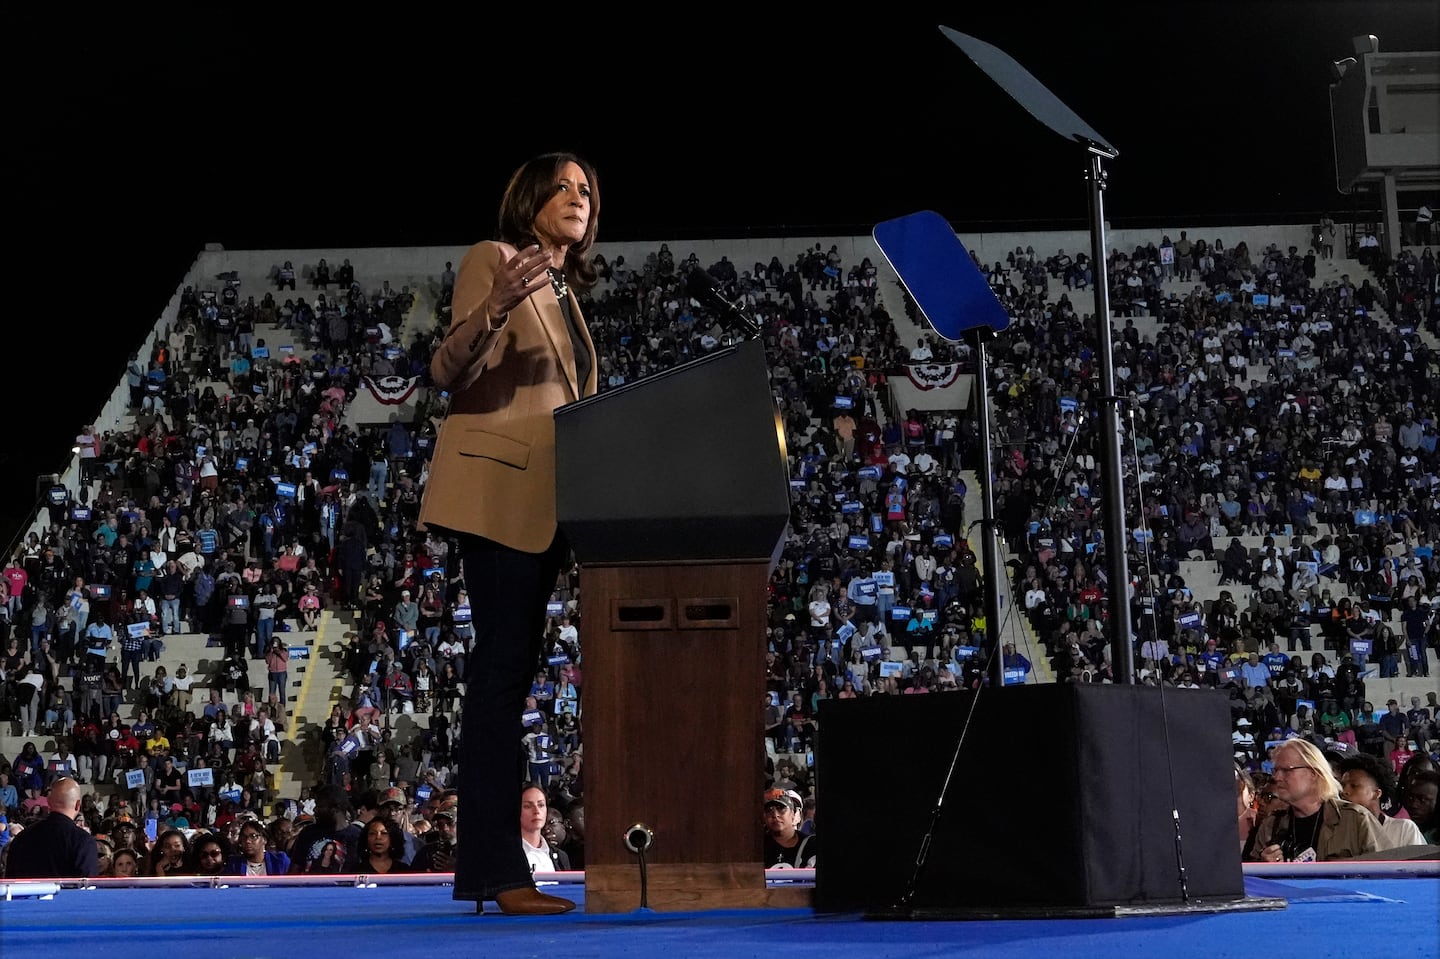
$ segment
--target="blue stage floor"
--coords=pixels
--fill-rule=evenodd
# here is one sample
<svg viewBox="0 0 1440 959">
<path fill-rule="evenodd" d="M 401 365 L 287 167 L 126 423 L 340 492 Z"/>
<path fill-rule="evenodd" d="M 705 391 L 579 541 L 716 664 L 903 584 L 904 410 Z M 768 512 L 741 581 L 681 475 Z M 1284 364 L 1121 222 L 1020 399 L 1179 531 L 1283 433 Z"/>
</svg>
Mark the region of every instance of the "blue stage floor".
<svg viewBox="0 0 1440 959">
<path fill-rule="evenodd" d="M 856 915 L 818 915 L 807 909 L 591 915 L 583 911 L 583 885 L 562 886 L 551 890 L 578 900 L 582 910 L 556 918 L 476 917 L 470 904 L 453 902 L 446 886 L 64 890 L 51 899 L 20 899 L 0 903 L 0 956 L 122 959 L 191 954 L 210 959 L 273 957 L 280 959 L 372 955 L 383 958 L 487 956 L 567 958 L 635 956 L 669 959 L 756 957 L 770 959 L 962 956 L 1133 959 L 1137 957 L 1305 959 L 1434 959 L 1440 955 L 1440 879 L 1270 881 L 1250 878 L 1246 887 L 1251 896 L 1284 896 L 1290 903 L 1286 910 L 1176 917 L 964 922 L 905 922 L 868 920 Z"/>
</svg>

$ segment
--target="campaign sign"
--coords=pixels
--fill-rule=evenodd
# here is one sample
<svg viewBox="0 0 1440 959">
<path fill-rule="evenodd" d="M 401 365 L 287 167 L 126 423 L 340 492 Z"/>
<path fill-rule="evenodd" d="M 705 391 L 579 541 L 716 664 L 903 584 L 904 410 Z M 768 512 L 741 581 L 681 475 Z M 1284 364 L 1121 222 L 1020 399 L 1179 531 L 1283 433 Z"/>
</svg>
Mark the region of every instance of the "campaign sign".
<svg viewBox="0 0 1440 959">
<path fill-rule="evenodd" d="M 981 654 L 981 648 L 977 646 L 957 645 L 954 649 L 954 657 L 957 662 L 977 656 Z"/>
<path fill-rule="evenodd" d="M 903 675 L 903 664 L 899 662 L 887 661 L 879 664 L 879 675 L 882 677 L 888 677 L 893 676 L 898 677 Z"/>
<path fill-rule="evenodd" d="M 848 396 L 838 395 L 834 397 L 834 408 L 838 410 L 848 410 L 854 407 L 853 399 Z"/>
<path fill-rule="evenodd" d="M 233 803 L 237 803 L 241 801 L 242 797 L 242 790 L 237 788 L 222 791 L 218 794 L 220 799 L 224 800 L 228 800 Z"/>
<path fill-rule="evenodd" d="M 148 622 L 131 623 L 127 627 L 127 634 L 132 638 L 140 638 L 144 636 L 149 628 Z"/>
<path fill-rule="evenodd" d="M 277 496 L 288 499 L 295 499 L 297 490 L 296 484 L 288 482 L 280 482 L 276 484 L 276 492 Z"/>
<path fill-rule="evenodd" d="M 271 356 L 268 347 L 257 346 L 252 348 L 251 353 L 251 357 L 254 359 L 267 359 Z"/>
<path fill-rule="evenodd" d="M 1281 348 L 1276 351 L 1277 358 L 1284 359 L 1291 359 L 1295 357 L 1295 353 L 1293 349 Z"/>
<path fill-rule="evenodd" d="M 283 353 L 290 354 L 294 354 L 294 348 L 293 344 L 286 344 L 279 346 L 279 350 Z"/>
<path fill-rule="evenodd" d="M 1024 684 L 1027 674 L 1025 670 L 1021 669 L 1007 669 L 1003 671 L 1004 685 L 1013 685 Z"/>
<path fill-rule="evenodd" d="M 1179 616 L 1179 624 L 1184 628 L 1192 629 L 1199 628 L 1201 621 L 1201 617 L 1198 612 L 1192 611 Z"/>
<path fill-rule="evenodd" d="M 89 588 L 92 598 L 98 600 L 110 598 L 112 593 L 110 585 L 91 584 Z"/>
<path fill-rule="evenodd" d="M 192 769 L 187 771 L 187 779 L 189 787 L 208 786 L 213 786 L 213 769 L 209 768 L 202 768 L 200 769 Z"/>
<path fill-rule="evenodd" d="M 882 646 L 875 645 L 861 648 L 862 659 L 866 662 L 873 662 L 877 661 L 881 658 L 883 651 Z"/>
<path fill-rule="evenodd" d="M 287 651 L 290 659 L 309 659 L 311 656 L 311 647 L 304 645 L 298 646 L 288 646 Z"/>
<path fill-rule="evenodd" d="M 1270 303 L 1270 298 L 1268 294 L 1260 294 L 1258 293 L 1253 295 L 1252 300 L 1253 305 L 1259 307 L 1268 307 Z"/>
<path fill-rule="evenodd" d="M 789 482 L 790 487 L 796 489 L 804 489 L 807 485 L 807 481 L 803 479 L 791 479 Z"/>
<path fill-rule="evenodd" d="M 934 536 L 933 544 L 937 547 L 952 547 L 954 542 L 952 535 L 945 533 L 941 533 Z"/>
<path fill-rule="evenodd" d="M 1061 397 L 1059 400 L 1059 406 L 1062 411 L 1071 412 L 1078 409 L 1078 399 L 1071 397 Z"/>
<path fill-rule="evenodd" d="M 248 458 L 244 457 L 238 457 L 235 462 L 235 467 L 237 471 L 245 472 L 248 468 Z"/>
<path fill-rule="evenodd" d="M 1306 707 L 1309 712 L 1314 713 L 1315 705 L 1314 701 L 1306 699 L 1297 699 L 1295 703 L 1297 711 L 1300 706 Z"/>
<path fill-rule="evenodd" d="M 331 469 L 330 476 L 330 481 L 335 482 L 349 481 L 349 476 L 348 471 L 343 468 L 338 467 Z"/>
<path fill-rule="evenodd" d="M 859 501 L 849 500 L 842 503 L 841 510 L 843 514 L 855 514 L 861 512 L 863 508 L 863 504 Z"/>
<path fill-rule="evenodd" d="M 877 571 L 870 576 L 878 586 L 884 586 L 893 587 L 895 583 L 895 575 L 893 571 Z"/>
<path fill-rule="evenodd" d="M 880 467 L 872 465 L 861 467 L 856 474 L 859 479 L 879 480 L 882 472 Z"/>
<path fill-rule="evenodd" d="M 250 600 L 248 596 L 241 594 L 228 596 L 227 605 L 234 608 L 249 608 L 250 604 Z"/>
<path fill-rule="evenodd" d="M 559 601 L 547 602 L 546 611 L 547 615 L 552 616 L 558 616 L 564 614 L 565 604 Z"/>
<path fill-rule="evenodd" d="M 409 630 L 399 629 L 396 632 L 396 646 L 398 651 L 402 651 L 407 648 L 412 638 Z"/>
<path fill-rule="evenodd" d="M 70 517 L 72 521 L 80 522 L 89 521 L 91 517 L 91 510 L 87 507 L 73 507 L 70 512 Z"/>
<path fill-rule="evenodd" d="M 1223 291 L 1216 294 L 1214 298 L 1216 303 L 1229 303 L 1233 301 L 1232 295 L 1228 292 Z"/>
<path fill-rule="evenodd" d="M 473 616 L 471 606 L 467 604 L 455 607 L 452 613 L 452 618 L 455 623 L 471 623 Z"/>
<path fill-rule="evenodd" d="M 528 710 L 522 714 L 522 726 L 542 725 L 544 721 L 543 714 L 538 710 Z"/>
<path fill-rule="evenodd" d="M 856 633 L 857 629 L 853 623 L 847 621 L 836 630 L 836 643 L 842 643 L 847 640 Z"/>
<path fill-rule="evenodd" d="M 921 614 L 921 619 L 923 622 L 932 624 L 937 621 L 938 611 L 934 610 L 924 610 Z"/>
<path fill-rule="evenodd" d="M 145 783 L 144 771 L 137 769 L 127 771 L 125 776 L 127 789 L 138 789 L 143 787 Z"/>
<path fill-rule="evenodd" d="M 1353 638 L 1350 641 L 1350 651 L 1352 656 L 1356 661 L 1361 663 L 1368 662 L 1373 646 L 1373 641 L 1369 639 Z"/>
<path fill-rule="evenodd" d="M 860 535 L 853 535 L 848 538 L 847 543 L 849 549 L 862 550 L 868 550 L 870 547 L 870 541 L 868 536 Z"/>
<path fill-rule="evenodd" d="M 313 442 L 306 442 L 302 448 L 302 452 L 307 455 L 314 455 L 317 451 L 317 444 Z"/>
<path fill-rule="evenodd" d="M 564 665 L 570 661 L 568 655 L 562 653 L 560 654 L 553 655 L 547 658 L 547 664 L 551 666 L 559 666 Z"/>
</svg>

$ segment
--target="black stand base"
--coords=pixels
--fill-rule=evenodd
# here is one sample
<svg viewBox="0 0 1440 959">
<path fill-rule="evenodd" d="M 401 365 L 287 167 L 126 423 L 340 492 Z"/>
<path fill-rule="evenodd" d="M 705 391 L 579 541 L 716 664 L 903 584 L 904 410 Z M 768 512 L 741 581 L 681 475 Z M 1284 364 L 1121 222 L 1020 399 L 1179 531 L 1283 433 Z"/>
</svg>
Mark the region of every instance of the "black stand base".
<svg viewBox="0 0 1440 959">
<path fill-rule="evenodd" d="M 1283 897 L 1244 897 L 1239 899 L 1196 900 L 1186 903 L 1163 903 L 1136 905 L 1092 906 L 1053 906 L 987 907 L 929 906 L 866 911 L 863 917 L 868 920 L 910 921 L 976 921 L 1062 919 L 1103 919 L 1283 910 L 1289 905 Z"/>
</svg>

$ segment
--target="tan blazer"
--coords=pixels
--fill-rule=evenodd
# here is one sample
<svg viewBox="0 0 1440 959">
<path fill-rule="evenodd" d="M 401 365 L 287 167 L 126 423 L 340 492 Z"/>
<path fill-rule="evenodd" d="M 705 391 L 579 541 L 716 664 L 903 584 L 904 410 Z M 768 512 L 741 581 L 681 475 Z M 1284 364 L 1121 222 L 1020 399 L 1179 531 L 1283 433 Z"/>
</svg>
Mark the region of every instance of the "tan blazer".
<svg viewBox="0 0 1440 959">
<path fill-rule="evenodd" d="M 453 293 L 451 325 L 430 366 L 436 388 L 451 391 L 449 410 L 440 430 L 419 517 L 422 526 L 478 534 L 522 551 L 538 553 L 549 547 L 557 528 L 554 409 L 597 392 L 598 360 L 573 292 L 568 295 L 592 363 L 585 383 L 578 383 L 570 333 L 551 285 L 543 282 L 493 330 L 484 306 L 497 271 L 516 251 L 508 244 L 486 241 L 471 247 L 459 268 Z"/>
</svg>

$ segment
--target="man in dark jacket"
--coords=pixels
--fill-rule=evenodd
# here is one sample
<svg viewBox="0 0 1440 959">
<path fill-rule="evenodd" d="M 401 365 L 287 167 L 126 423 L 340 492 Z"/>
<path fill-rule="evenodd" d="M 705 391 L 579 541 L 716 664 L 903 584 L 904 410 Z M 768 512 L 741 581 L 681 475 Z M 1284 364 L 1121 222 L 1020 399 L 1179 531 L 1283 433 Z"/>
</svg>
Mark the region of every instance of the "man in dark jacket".
<svg viewBox="0 0 1440 959">
<path fill-rule="evenodd" d="M 96 841 L 92 835 L 76 825 L 74 820 L 80 813 L 81 789 L 74 779 L 66 777 L 56 780 L 50 787 L 47 794 L 49 813 L 42 819 L 21 831 L 10 843 L 7 853 L 5 879 L 33 879 L 88 878 L 98 875 L 98 857 Z"/>
</svg>

